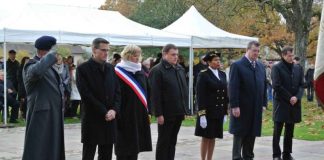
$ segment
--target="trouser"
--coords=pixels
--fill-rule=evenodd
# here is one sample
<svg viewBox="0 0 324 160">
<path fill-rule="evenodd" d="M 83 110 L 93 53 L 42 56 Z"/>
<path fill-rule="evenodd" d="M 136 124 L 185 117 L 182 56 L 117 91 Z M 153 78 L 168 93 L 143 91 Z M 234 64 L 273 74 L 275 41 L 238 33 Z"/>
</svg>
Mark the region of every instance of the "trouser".
<svg viewBox="0 0 324 160">
<path fill-rule="evenodd" d="M 285 125 L 284 139 L 283 148 L 283 155 L 290 155 L 292 152 L 292 142 L 294 130 L 294 123 L 290 123 L 278 122 L 274 122 L 273 142 L 273 157 L 280 157 L 281 155 L 280 142 L 280 138 L 283 127 Z"/>
<path fill-rule="evenodd" d="M 234 135 L 233 144 L 233 150 L 232 157 L 233 155 L 233 160 L 241 160 L 243 156 L 243 158 L 245 160 L 251 160 L 254 158 L 254 154 L 253 149 L 254 151 L 255 136 L 238 136 Z"/>
<path fill-rule="evenodd" d="M 12 96 L 8 94 L 7 97 L 7 106 L 10 106 L 11 108 L 10 117 L 10 121 L 12 122 L 18 119 L 19 111 L 19 102 Z M 8 113 L 8 108 L 7 111 Z"/>
<path fill-rule="evenodd" d="M 93 160 L 94 158 L 97 146 L 98 146 L 98 160 L 111 160 L 112 158 L 112 152 L 113 144 L 98 145 L 96 144 L 89 144 L 83 143 L 82 160 Z"/>
<path fill-rule="evenodd" d="M 271 101 L 273 100 L 272 85 L 271 84 L 267 84 L 267 90 L 268 100 Z"/>
<path fill-rule="evenodd" d="M 138 156 L 137 154 L 135 155 L 131 155 L 121 156 L 117 156 L 117 160 L 137 160 Z"/>
<path fill-rule="evenodd" d="M 20 100 L 20 106 L 21 114 L 24 119 L 26 119 L 27 109 L 27 99 L 25 98 L 24 100 Z"/>
<path fill-rule="evenodd" d="M 309 101 L 313 101 L 314 93 L 314 89 L 313 85 L 308 85 L 307 88 L 307 100 Z"/>
<path fill-rule="evenodd" d="M 78 116 L 77 115 L 77 111 L 78 107 L 79 106 L 81 101 L 79 100 L 71 100 L 70 104 L 69 115 L 69 116 L 74 117 Z"/>
<path fill-rule="evenodd" d="M 180 129 L 183 118 L 183 116 L 179 116 L 174 119 L 170 120 L 165 120 L 163 125 L 159 125 L 158 123 L 158 137 L 156 149 L 156 160 L 174 160 L 177 140 L 177 136 Z"/>
</svg>

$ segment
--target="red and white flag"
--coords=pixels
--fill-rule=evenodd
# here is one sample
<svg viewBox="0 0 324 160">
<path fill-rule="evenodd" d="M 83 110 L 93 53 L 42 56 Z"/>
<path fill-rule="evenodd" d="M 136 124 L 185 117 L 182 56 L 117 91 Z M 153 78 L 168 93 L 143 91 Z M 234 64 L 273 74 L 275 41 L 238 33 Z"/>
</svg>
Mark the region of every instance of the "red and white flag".
<svg viewBox="0 0 324 160">
<path fill-rule="evenodd" d="M 319 101 L 323 106 L 324 102 L 324 7 L 323 5 L 322 10 L 320 26 L 319 37 L 318 41 L 316 58 L 315 67 L 314 80 L 315 90 L 317 97 Z"/>
</svg>

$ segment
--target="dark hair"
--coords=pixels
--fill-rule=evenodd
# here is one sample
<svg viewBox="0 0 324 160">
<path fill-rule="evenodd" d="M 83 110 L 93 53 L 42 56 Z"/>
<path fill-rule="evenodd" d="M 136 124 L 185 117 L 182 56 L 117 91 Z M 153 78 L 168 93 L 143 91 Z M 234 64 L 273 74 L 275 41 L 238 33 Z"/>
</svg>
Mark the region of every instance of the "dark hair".
<svg viewBox="0 0 324 160">
<path fill-rule="evenodd" d="M 116 54 L 113 54 L 113 58 L 115 62 L 116 61 L 120 59 L 121 59 L 121 55 L 118 54 L 118 53 L 114 53 Z"/>
<path fill-rule="evenodd" d="M 110 44 L 109 41 L 105 40 L 107 39 L 101 38 L 97 38 L 93 40 L 92 45 L 94 48 L 98 49 L 100 44 L 100 43 L 109 44 Z"/>
<path fill-rule="evenodd" d="M 9 52 L 7 53 L 12 54 L 16 54 L 16 51 L 14 50 L 9 50 Z"/>
<path fill-rule="evenodd" d="M 257 41 L 250 41 L 248 44 L 247 49 L 251 49 L 253 47 L 251 46 L 259 47 L 260 45 L 261 44 Z"/>
<path fill-rule="evenodd" d="M 295 57 L 294 60 L 299 61 L 300 61 L 300 58 L 299 57 Z"/>
<path fill-rule="evenodd" d="M 27 57 L 23 57 L 21 61 L 21 65 L 19 65 L 23 67 L 25 64 L 27 59 L 31 59 L 30 58 L 26 56 Z"/>
<path fill-rule="evenodd" d="M 163 47 L 162 52 L 162 53 L 166 53 L 170 51 L 172 49 L 173 49 L 177 50 L 178 48 L 173 44 L 167 44 L 167 45 Z"/>
<path fill-rule="evenodd" d="M 288 52 L 293 52 L 293 48 L 289 46 L 285 46 L 287 47 L 284 47 L 281 54 L 282 56 L 287 55 Z"/>
</svg>

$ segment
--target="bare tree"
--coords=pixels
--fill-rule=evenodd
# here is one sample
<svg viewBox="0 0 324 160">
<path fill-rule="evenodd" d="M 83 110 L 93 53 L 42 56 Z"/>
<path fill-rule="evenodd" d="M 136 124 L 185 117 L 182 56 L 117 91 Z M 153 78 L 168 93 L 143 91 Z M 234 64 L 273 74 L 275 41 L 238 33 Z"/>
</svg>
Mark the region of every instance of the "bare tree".
<svg viewBox="0 0 324 160">
<path fill-rule="evenodd" d="M 265 5 L 269 5 L 271 6 L 284 17 L 286 21 L 286 25 L 289 31 L 293 32 L 295 38 L 295 42 L 294 46 L 295 50 L 295 54 L 301 58 L 301 65 L 304 66 L 305 64 L 306 54 L 308 42 L 309 33 L 311 29 L 310 25 L 312 14 L 312 8 L 314 1 L 312 0 L 256 0 L 262 8 Z"/>
</svg>

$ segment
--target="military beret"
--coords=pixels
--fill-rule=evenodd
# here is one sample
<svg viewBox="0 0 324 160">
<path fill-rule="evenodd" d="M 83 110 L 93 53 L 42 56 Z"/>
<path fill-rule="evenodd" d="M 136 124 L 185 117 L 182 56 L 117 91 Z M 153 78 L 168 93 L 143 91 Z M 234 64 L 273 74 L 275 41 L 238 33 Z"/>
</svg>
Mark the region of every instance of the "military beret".
<svg viewBox="0 0 324 160">
<path fill-rule="evenodd" d="M 210 61 L 215 57 L 221 57 L 221 53 L 213 51 L 209 51 L 209 53 L 208 51 L 203 59 L 205 61 Z"/>
<path fill-rule="evenodd" d="M 54 37 L 50 36 L 43 36 L 39 38 L 35 41 L 35 47 L 40 50 L 50 50 L 55 44 L 56 46 L 56 39 Z"/>
</svg>

